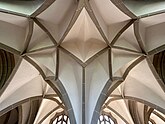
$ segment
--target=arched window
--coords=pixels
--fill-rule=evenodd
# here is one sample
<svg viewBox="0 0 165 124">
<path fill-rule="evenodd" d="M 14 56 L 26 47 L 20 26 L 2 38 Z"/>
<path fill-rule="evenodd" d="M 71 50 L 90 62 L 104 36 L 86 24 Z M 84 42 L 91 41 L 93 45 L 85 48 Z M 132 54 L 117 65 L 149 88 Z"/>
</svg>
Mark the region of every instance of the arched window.
<svg viewBox="0 0 165 124">
<path fill-rule="evenodd" d="M 97 124 L 115 124 L 114 120 L 108 115 L 103 114 L 101 115 L 100 116 Z"/>
<path fill-rule="evenodd" d="M 53 120 L 53 124 L 70 124 L 70 121 L 68 116 L 62 113 L 63 114 L 60 114 L 56 116 L 54 122 Z"/>
</svg>

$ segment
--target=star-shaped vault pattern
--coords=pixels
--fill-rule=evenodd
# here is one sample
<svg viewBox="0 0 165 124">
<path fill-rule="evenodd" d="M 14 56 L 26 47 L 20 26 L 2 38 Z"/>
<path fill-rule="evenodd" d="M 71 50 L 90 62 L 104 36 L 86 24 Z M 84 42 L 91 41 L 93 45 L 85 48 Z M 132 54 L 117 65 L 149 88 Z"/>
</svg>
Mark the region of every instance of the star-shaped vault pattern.
<svg viewBox="0 0 165 124">
<path fill-rule="evenodd" d="M 161 124 L 165 123 L 165 87 L 160 70 L 161 66 L 157 68 L 154 57 L 161 53 L 165 50 L 165 37 L 164 33 L 165 25 L 165 16 L 164 9 L 165 3 L 160 0 L 153 2 L 138 0 L 68 0 L 20 1 L 14 2 L 10 1 L 0 1 L 0 48 L 2 49 L 0 61 L 1 72 L 0 93 L 0 122 L 9 124 L 12 120 L 19 124 L 54 124 L 53 120 L 60 121 L 60 118 L 64 117 L 63 123 L 67 123 L 68 117 L 71 124 L 99 124 L 103 119 L 99 119 L 100 115 L 106 115 L 105 117 L 110 117 L 115 124 L 153 124 L 157 123 Z M 15 117 L 15 120 L 11 117 Z"/>
</svg>

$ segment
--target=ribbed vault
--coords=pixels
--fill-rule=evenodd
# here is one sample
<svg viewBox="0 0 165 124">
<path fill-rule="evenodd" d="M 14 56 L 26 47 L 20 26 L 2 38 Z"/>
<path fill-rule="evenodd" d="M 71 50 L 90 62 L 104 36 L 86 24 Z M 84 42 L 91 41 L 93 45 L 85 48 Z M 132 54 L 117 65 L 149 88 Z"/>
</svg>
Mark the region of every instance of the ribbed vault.
<svg viewBox="0 0 165 124">
<path fill-rule="evenodd" d="M 164 63 L 165 37 L 164 33 L 165 23 L 165 16 L 164 9 L 165 3 L 160 0 L 151 2 L 139 0 L 44 0 L 31 0 L 27 1 L 21 0 L 16 2 L 8 0 L 6 1 L 0 1 L 0 48 L 4 50 L 0 50 L 0 72 L 1 76 L 0 89 L 0 122 L 8 124 L 11 122 L 21 124 L 56 124 L 60 123 L 83 124 L 111 123 L 120 124 L 147 124 L 164 123 L 165 119 L 165 104 Z"/>
</svg>

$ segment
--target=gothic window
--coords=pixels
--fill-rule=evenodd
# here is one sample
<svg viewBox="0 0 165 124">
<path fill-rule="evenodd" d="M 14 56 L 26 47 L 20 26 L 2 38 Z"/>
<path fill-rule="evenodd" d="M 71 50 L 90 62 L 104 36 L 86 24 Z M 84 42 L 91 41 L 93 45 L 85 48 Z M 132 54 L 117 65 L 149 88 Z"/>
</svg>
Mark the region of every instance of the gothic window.
<svg viewBox="0 0 165 124">
<path fill-rule="evenodd" d="M 115 123 L 112 118 L 108 115 L 103 114 L 101 115 L 100 116 L 97 124 L 115 124 Z"/>
<path fill-rule="evenodd" d="M 53 122 L 53 124 L 70 124 L 70 121 L 68 116 L 64 114 L 60 114 L 59 116 L 58 114 Z"/>
</svg>

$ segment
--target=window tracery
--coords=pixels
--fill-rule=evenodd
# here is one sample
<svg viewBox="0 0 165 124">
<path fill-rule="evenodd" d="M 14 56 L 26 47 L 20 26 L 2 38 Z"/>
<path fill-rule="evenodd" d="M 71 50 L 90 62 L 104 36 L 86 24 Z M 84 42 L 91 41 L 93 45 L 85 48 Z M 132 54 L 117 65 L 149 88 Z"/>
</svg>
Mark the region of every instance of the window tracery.
<svg viewBox="0 0 165 124">
<path fill-rule="evenodd" d="M 103 114 L 101 115 L 100 116 L 98 120 L 97 124 L 116 124 L 114 120 L 115 119 L 112 119 L 109 115 Z"/>
<path fill-rule="evenodd" d="M 70 122 L 69 118 L 66 114 L 62 113 L 63 114 L 58 114 L 55 118 L 53 122 L 53 124 L 70 124 Z"/>
</svg>

